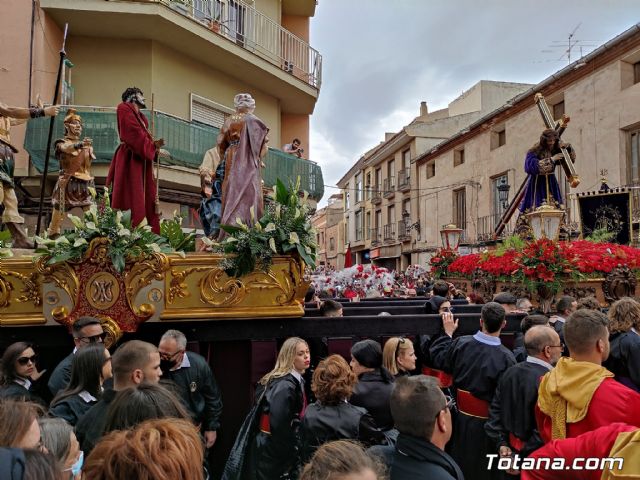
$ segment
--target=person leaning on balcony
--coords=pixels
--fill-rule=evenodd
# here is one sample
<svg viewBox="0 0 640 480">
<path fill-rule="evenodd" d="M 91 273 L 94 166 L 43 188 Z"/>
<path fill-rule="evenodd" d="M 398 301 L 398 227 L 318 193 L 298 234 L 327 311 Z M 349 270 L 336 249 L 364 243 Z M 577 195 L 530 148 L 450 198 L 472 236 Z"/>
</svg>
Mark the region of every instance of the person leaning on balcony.
<svg viewBox="0 0 640 480">
<path fill-rule="evenodd" d="M 227 118 L 218 136 L 217 145 L 221 161 L 217 173 L 222 180 L 221 204 L 222 204 L 220 225 L 236 225 L 237 219 L 245 224 L 252 225 L 263 216 L 263 197 L 261 171 L 262 164 L 261 159 L 266 155 L 269 129 L 258 117 L 253 114 L 255 107 L 255 101 L 249 93 L 240 93 L 234 97 L 234 104 L 236 112 Z M 222 230 L 219 235 L 220 240 L 225 238 L 227 233 Z"/>
<path fill-rule="evenodd" d="M 0 101 L 0 203 L 5 207 L 2 216 L 2 221 L 8 228 L 12 236 L 12 247 L 17 248 L 34 248 L 34 244 L 28 239 L 22 226 L 24 219 L 18 212 L 18 202 L 15 192 L 13 179 L 15 166 L 14 161 L 14 155 L 19 150 L 11 143 L 10 132 L 11 126 L 21 124 L 24 120 L 46 116 L 55 116 L 58 112 L 57 106 L 51 106 L 44 108 L 38 97 L 38 105 L 32 108 L 10 107 Z"/>
<path fill-rule="evenodd" d="M 301 142 L 298 138 L 294 138 L 291 143 L 287 144 L 285 144 L 282 148 L 284 152 L 295 155 L 301 158 L 303 153 L 304 153 L 304 149 L 301 148 Z"/>
<path fill-rule="evenodd" d="M 117 120 L 118 130 L 121 142 L 116 151 L 112 160 L 107 178 L 106 185 L 112 189 L 111 198 L 111 204 L 113 208 L 124 211 L 131 210 L 131 225 L 138 226 L 145 218 L 155 234 L 160 234 L 159 216 L 156 212 L 156 184 L 153 171 L 154 160 L 158 152 L 165 143 L 163 139 L 154 139 L 148 128 L 148 120 L 140 110 L 146 108 L 145 99 L 141 90 L 136 87 L 129 87 L 122 95 L 122 101 L 117 108 Z"/>
</svg>

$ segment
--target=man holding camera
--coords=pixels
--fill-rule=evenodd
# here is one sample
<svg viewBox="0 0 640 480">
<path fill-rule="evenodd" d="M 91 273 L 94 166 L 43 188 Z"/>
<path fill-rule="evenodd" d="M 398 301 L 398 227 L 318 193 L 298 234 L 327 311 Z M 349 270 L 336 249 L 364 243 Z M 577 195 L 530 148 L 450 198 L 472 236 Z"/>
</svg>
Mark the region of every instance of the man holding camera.
<svg viewBox="0 0 640 480">
<path fill-rule="evenodd" d="M 291 144 L 285 144 L 283 147 L 283 151 L 287 153 L 295 155 L 301 158 L 304 151 L 300 146 L 301 142 L 298 138 L 294 138 Z"/>
</svg>

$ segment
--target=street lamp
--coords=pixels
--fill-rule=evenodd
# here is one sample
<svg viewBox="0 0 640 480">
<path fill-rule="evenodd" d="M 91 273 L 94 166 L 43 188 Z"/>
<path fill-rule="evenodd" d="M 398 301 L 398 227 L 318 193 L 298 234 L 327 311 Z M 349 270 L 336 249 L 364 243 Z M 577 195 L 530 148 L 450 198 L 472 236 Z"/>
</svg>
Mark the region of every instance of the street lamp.
<svg viewBox="0 0 640 480">
<path fill-rule="evenodd" d="M 446 250 L 457 251 L 460 241 L 463 230 L 459 228 L 454 224 L 444 225 L 440 232 L 442 240 L 443 246 Z"/>
<path fill-rule="evenodd" d="M 538 240 L 545 238 L 553 240 L 557 240 L 559 235 L 561 222 L 564 215 L 564 211 L 545 202 L 532 212 L 526 214 L 528 220 L 531 227 L 534 238 Z"/>
<path fill-rule="evenodd" d="M 510 188 L 506 175 L 500 181 L 497 187 L 498 193 L 498 197 L 503 209 L 508 208 L 508 196 Z"/>
</svg>

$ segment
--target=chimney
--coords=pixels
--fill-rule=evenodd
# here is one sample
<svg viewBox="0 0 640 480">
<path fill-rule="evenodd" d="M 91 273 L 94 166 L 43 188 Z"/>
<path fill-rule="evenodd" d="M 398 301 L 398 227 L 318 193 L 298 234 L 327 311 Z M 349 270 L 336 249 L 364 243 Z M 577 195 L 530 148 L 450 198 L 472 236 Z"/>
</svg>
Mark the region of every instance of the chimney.
<svg viewBox="0 0 640 480">
<path fill-rule="evenodd" d="M 420 116 L 427 116 L 429 112 L 428 111 L 427 103 L 426 101 L 422 101 L 420 104 Z"/>
</svg>

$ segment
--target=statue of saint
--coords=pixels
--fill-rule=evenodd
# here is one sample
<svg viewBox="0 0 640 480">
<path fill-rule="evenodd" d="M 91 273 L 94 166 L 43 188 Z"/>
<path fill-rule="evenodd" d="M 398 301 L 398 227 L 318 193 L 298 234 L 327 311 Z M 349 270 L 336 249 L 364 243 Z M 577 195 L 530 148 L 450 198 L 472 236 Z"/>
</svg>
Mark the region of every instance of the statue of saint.
<svg viewBox="0 0 640 480">
<path fill-rule="evenodd" d="M 221 183 L 217 170 L 220 165 L 220 159 L 217 146 L 207 151 L 204 156 L 203 161 L 199 168 L 201 180 L 201 192 L 202 198 L 199 211 L 199 214 L 205 235 L 210 238 L 216 238 L 219 233 L 219 228 L 221 216 L 221 194 L 222 190 Z"/>
<path fill-rule="evenodd" d="M 263 211 L 263 196 L 261 170 L 263 165 L 261 159 L 266 155 L 269 129 L 253 112 L 255 108 L 255 102 L 251 95 L 246 93 L 242 93 L 234 96 L 234 104 L 236 111 L 225 122 L 218 137 L 217 144 L 218 152 L 221 160 L 216 172 L 216 176 L 221 182 L 221 197 L 222 211 L 220 225 L 236 225 L 237 218 L 247 225 L 253 225 L 250 211 L 253 206 L 256 221 L 261 218 Z M 220 231 L 218 238 L 222 240 L 226 235 L 225 231 Z"/>
<path fill-rule="evenodd" d="M 93 152 L 92 139 L 86 137 L 81 139 L 83 126 L 81 117 L 77 114 L 75 109 L 71 108 L 67 112 L 64 120 L 65 134 L 63 139 L 55 140 L 55 154 L 60 164 L 60 174 L 53 191 L 52 198 L 53 213 L 48 232 L 50 239 L 59 236 L 65 212 L 71 208 L 80 207 L 84 210 L 88 209 L 93 201 L 89 188 L 94 186 L 94 178 L 90 175 L 91 161 L 96 158 Z"/>
</svg>

